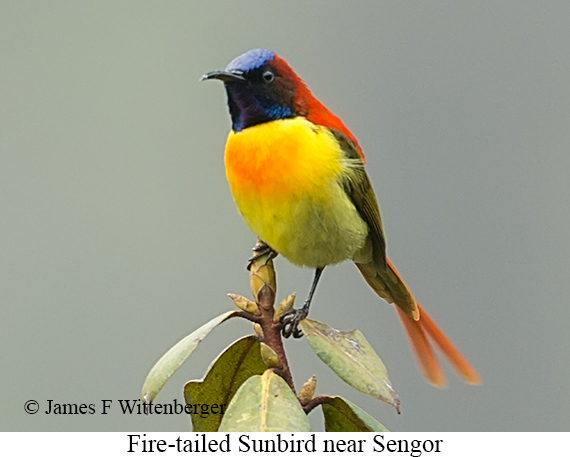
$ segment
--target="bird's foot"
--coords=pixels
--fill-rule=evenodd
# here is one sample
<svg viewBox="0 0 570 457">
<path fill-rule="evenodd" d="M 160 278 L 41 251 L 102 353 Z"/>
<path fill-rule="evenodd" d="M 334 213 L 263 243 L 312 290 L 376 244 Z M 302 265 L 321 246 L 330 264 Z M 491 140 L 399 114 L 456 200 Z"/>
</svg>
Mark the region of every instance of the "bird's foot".
<svg viewBox="0 0 570 457">
<path fill-rule="evenodd" d="M 299 309 L 292 309 L 284 313 L 281 318 L 282 328 L 282 334 L 284 338 L 289 338 L 291 335 L 295 338 L 301 338 L 303 334 L 302 330 L 298 326 L 299 322 L 304 319 L 308 316 L 308 307 L 304 306 Z"/>
<path fill-rule="evenodd" d="M 268 261 L 274 258 L 279 254 L 266 244 L 264 243 L 262 244 L 258 244 L 252 248 L 254 255 L 248 259 L 247 267 L 246 267 L 249 272 L 253 263 L 258 259 L 263 256 L 268 255 Z"/>
</svg>

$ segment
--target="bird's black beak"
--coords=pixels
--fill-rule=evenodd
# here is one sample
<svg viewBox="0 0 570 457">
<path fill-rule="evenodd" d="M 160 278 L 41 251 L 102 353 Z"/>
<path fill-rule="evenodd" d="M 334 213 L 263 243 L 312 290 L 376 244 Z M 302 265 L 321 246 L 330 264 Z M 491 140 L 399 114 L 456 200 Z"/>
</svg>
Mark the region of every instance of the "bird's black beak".
<svg viewBox="0 0 570 457">
<path fill-rule="evenodd" d="M 236 71 L 232 72 L 233 71 L 228 71 L 222 70 L 224 71 L 213 71 L 206 74 L 202 76 L 201 81 L 215 79 L 223 81 L 225 83 L 231 82 L 246 81 L 241 72 Z"/>
</svg>

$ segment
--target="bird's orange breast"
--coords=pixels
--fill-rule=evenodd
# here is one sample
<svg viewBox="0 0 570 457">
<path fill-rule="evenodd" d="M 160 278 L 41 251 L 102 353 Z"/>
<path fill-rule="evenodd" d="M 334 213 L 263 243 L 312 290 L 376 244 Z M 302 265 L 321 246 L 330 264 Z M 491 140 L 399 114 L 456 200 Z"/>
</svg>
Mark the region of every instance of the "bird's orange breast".
<svg viewBox="0 0 570 457">
<path fill-rule="evenodd" d="M 270 122 L 251 127 L 236 133 L 230 132 L 226 147 L 225 158 L 226 172 L 234 197 L 261 199 L 270 201 L 294 198 L 299 195 L 314 193 L 316 189 L 337 176 L 341 171 L 341 153 L 332 135 L 325 129 L 315 126 L 304 118 L 295 118 Z"/>
</svg>

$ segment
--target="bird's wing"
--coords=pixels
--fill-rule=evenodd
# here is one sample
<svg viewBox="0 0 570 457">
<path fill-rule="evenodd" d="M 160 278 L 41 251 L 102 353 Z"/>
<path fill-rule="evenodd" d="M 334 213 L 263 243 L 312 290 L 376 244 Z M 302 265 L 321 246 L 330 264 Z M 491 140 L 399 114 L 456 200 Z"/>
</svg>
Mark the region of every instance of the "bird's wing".
<svg viewBox="0 0 570 457">
<path fill-rule="evenodd" d="M 386 257 L 386 246 L 378 204 L 372 186 L 364 169 L 364 165 L 353 142 L 342 133 L 333 131 L 335 137 L 350 164 L 351 171 L 343 183 L 344 189 L 362 218 L 369 227 L 369 236 L 373 250 L 372 261 L 367 263 L 356 263 L 357 266 L 370 286 L 374 289 L 377 294 L 388 302 L 396 305 L 409 317 L 414 320 L 419 319 L 419 312 L 417 303 L 398 273 Z"/>
<path fill-rule="evenodd" d="M 379 270 L 386 270 L 387 266 L 386 261 L 386 247 L 379 207 L 370 181 L 364 169 L 364 164 L 354 142 L 353 142 L 341 132 L 335 130 L 331 130 L 347 159 L 351 172 L 342 183 L 345 191 L 351 200 L 360 215 L 369 228 L 369 236 L 373 249 L 373 253 L 372 257 L 375 268 Z"/>
</svg>

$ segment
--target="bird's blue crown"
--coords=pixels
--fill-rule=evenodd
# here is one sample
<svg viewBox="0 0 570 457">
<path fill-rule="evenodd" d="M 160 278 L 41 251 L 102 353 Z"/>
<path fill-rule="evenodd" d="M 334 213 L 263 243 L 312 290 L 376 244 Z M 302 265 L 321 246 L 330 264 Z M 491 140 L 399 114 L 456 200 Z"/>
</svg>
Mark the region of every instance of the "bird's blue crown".
<svg viewBox="0 0 570 457">
<path fill-rule="evenodd" d="M 275 53 L 273 51 L 266 49 L 253 49 L 237 57 L 228 64 L 225 71 L 237 71 L 235 70 L 246 72 L 260 67 L 275 57 Z"/>
</svg>

